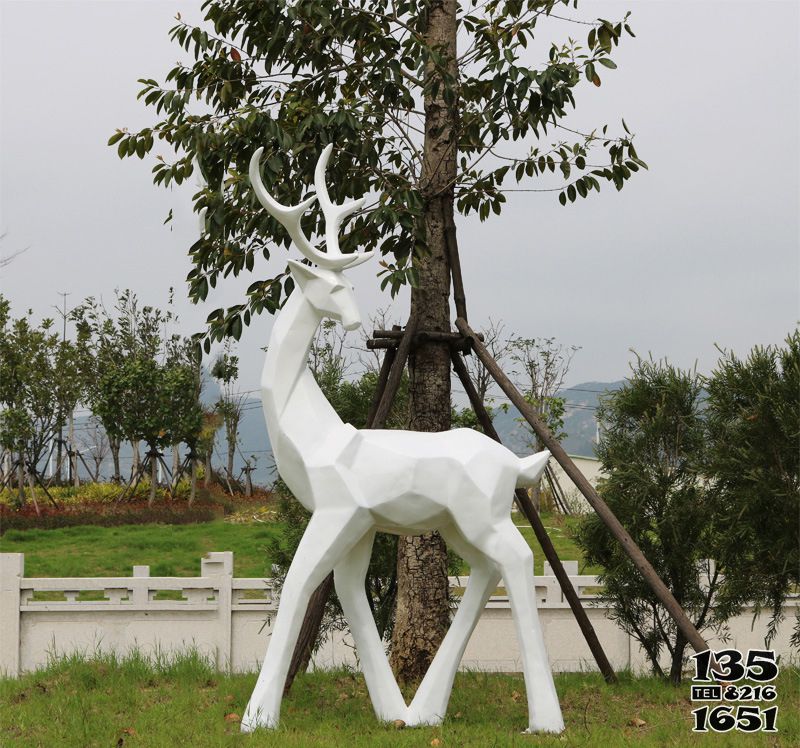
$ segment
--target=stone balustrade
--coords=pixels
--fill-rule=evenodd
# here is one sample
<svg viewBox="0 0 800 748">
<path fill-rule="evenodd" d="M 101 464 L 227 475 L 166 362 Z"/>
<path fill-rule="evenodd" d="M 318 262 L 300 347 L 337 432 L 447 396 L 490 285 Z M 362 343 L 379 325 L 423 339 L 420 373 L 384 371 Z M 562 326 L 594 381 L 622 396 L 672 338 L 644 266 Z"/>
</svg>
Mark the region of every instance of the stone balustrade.
<svg viewBox="0 0 800 748">
<path fill-rule="evenodd" d="M 277 599 L 271 579 L 233 577 L 233 553 L 215 552 L 203 557 L 198 577 L 150 577 L 148 566 L 134 566 L 131 577 L 47 578 L 24 577 L 24 554 L 0 554 L 0 672 L 12 677 L 45 664 L 49 658 L 77 652 L 113 651 L 122 654 L 135 648 L 146 654 L 197 650 L 223 670 L 242 672 L 257 670 L 268 644 L 272 621 L 277 610 Z M 597 668 L 548 563 L 544 575 L 535 577 L 536 594 L 547 648 L 555 671 L 593 670 Z M 520 671 L 519 654 L 509 600 L 501 587 L 490 599 L 465 652 L 461 668 L 495 671 Z M 646 659 L 638 644 L 607 617 L 607 606 L 598 595 L 600 587 L 596 576 L 580 575 L 575 561 L 564 564 L 612 665 L 617 669 L 646 670 Z M 728 623 L 731 637 L 725 645 L 741 649 L 762 646 L 768 618 L 761 616 L 751 628 L 753 613 L 747 610 Z M 335 633 L 318 648 L 313 665 L 324 668 L 357 664 L 355 651 L 347 633 Z M 792 622 L 800 600 L 789 600 L 786 618 L 772 646 L 787 659 L 797 655 L 789 646 Z M 452 577 L 451 584 L 456 590 L 466 585 L 469 577 Z M 724 645 L 711 639 L 711 647 Z"/>
</svg>

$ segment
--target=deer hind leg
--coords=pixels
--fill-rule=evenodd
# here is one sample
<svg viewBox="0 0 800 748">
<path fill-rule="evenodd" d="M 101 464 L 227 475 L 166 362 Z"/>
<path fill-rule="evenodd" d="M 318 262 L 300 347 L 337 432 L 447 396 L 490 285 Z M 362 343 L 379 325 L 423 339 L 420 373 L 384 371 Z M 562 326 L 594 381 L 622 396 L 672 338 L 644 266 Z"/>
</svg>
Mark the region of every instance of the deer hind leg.
<svg viewBox="0 0 800 748">
<path fill-rule="evenodd" d="M 497 585 L 500 575 L 495 566 L 484 554 L 464 539 L 455 527 L 451 526 L 439 530 L 447 544 L 470 564 L 470 574 L 466 589 L 450 627 L 408 709 L 407 725 L 438 724 L 443 720 L 449 700 L 455 675 L 471 635 L 488 599 Z"/>
<path fill-rule="evenodd" d="M 482 548 L 498 565 L 510 598 L 523 664 L 529 714 L 529 732 L 543 732 L 560 733 L 565 728 L 547 654 L 535 599 L 535 591 L 533 569 L 533 553 L 509 517 L 497 525 L 493 533 L 483 537 Z"/>
<path fill-rule="evenodd" d="M 311 518 L 291 564 L 283 585 L 279 608 L 262 668 L 240 726 L 243 732 L 250 732 L 259 727 L 277 727 L 283 691 L 290 662 L 311 594 L 340 560 L 358 541 L 370 526 L 369 515 L 363 510 L 315 512 Z"/>
<path fill-rule="evenodd" d="M 375 532 L 370 530 L 334 568 L 335 587 L 345 616 L 349 624 L 376 715 L 380 720 L 389 721 L 405 719 L 406 705 L 390 667 L 370 609 L 365 590 L 365 578 L 370 560 Z"/>
</svg>

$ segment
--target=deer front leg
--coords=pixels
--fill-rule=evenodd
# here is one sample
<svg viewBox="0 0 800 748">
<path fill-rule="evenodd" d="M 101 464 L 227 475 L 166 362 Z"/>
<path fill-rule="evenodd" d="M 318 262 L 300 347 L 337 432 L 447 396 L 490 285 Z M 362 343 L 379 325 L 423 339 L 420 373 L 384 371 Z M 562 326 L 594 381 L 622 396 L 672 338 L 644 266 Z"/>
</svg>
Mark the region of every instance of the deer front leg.
<svg viewBox="0 0 800 748">
<path fill-rule="evenodd" d="M 342 511 L 318 511 L 313 514 L 296 552 L 285 579 L 274 627 L 261 671 L 240 725 L 243 732 L 251 732 L 258 727 L 277 727 L 282 696 L 290 662 L 302 622 L 311 594 L 344 555 L 349 552 L 370 526 L 369 516 L 363 509 Z"/>
<path fill-rule="evenodd" d="M 376 715 L 380 720 L 389 721 L 405 719 L 406 705 L 390 667 L 367 600 L 365 589 L 365 578 L 369 564 L 375 533 L 370 530 L 337 565 L 334 570 L 335 588 L 345 616 L 348 621 Z"/>
<path fill-rule="evenodd" d="M 470 576 L 466 589 L 450 627 L 408 709 L 407 722 L 409 726 L 427 724 L 439 724 L 444 718 L 456 673 L 471 635 L 488 599 L 497 585 L 500 575 L 493 563 L 482 553 L 465 540 L 454 527 L 439 529 L 448 545 L 470 564 Z"/>
</svg>

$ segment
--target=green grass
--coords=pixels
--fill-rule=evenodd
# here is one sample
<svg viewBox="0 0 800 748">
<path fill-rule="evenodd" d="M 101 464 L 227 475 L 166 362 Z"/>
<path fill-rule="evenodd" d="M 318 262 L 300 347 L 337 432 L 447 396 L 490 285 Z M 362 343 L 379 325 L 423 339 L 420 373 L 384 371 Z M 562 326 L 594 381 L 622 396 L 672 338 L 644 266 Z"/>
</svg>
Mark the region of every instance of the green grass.
<svg viewBox="0 0 800 748">
<path fill-rule="evenodd" d="M 112 527 L 83 526 L 45 530 L 10 530 L 0 537 L 0 552 L 20 552 L 25 554 L 25 574 L 30 577 L 130 576 L 132 565 L 150 565 L 151 576 L 195 576 L 199 574 L 200 558 L 209 551 L 234 551 L 235 576 L 246 577 L 269 576 L 270 563 L 265 550 L 267 538 L 282 532 L 281 524 L 232 524 L 220 521 L 183 525 L 127 525 Z M 569 529 L 578 520 L 544 513 L 542 518 L 560 559 L 581 559 L 580 552 L 569 537 Z M 544 557 L 530 527 L 521 531 L 534 550 L 535 574 L 542 574 Z M 515 522 L 521 525 L 525 520 L 515 514 Z M 583 573 L 596 573 L 597 569 L 591 568 Z"/>
<path fill-rule="evenodd" d="M 239 721 L 256 679 L 253 674 L 231 676 L 213 672 L 199 657 L 162 658 L 154 664 L 135 654 L 122 662 L 108 656 L 90 660 L 71 658 L 16 680 L 0 680 L 0 744 L 4 746 L 57 746 L 61 747 L 126 746 L 130 748 L 189 746 L 196 748 L 233 746 L 305 748 L 316 746 L 538 746 L 683 746 L 698 743 L 717 746 L 797 745 L 800 736 L 798 670 L 785 670 L 776 683 L 779 696 L 778 735 L 746 735 L 740 733 L 692 735 L 689 683 L 676 688 L 654 679 L 636 679 L 624 674 L 619 685 L 608 687 L 597 674 L 563 674 L 555 677 L 567 731 L 560 737 L 520 734 L 528 722 L 524 685 L 520 675 L 470 673 L 458 674 L 446 720 L 441 726 L 399 730 L 375 719 L 361 675 L 345 672 L 307 674 L 299 678 L 284 703 L 279 730 L 240 735 Z"/>
<path fill-rule="evenodd" d="M 267 538 L 282 531 L 280 525 L 266 524 L 242 525 L 216 521 L 189 525 L 127 525 L 112 527 L 83 526 L 45 530 L 8 530 L 0 539 L 0 552 L 20 552 L 25 554 L 25 575 L 31 577 L 72 577 L 131 576 L 133 565 L 150 565 L 151 576 L 197 576 L 200 572 L 200 558 L 210 551 L 234 551 L 235 576 L 246 577 L 267 577 L 270 566 L 265 549 Z"/>
<path fill-rule="evenodd" d="M 591 575 L 600 573 L 601 567 L 585 564 L 582 554 L 572 538 L 571 534 L 578 526 L 581 518 L 573 516 L 567 517 L 556 513 L 542 512 L 540 516 L 550 539 L 560 560 L 579 560 L 579 573 Z M 533 550 L 534 558 L 535 574 L 541 575 L 543 571 L 544 555 L 532 529 L 521 514 L 515 512 L 513 516 L 515 524 L 523 535 Z"/>
</svg>

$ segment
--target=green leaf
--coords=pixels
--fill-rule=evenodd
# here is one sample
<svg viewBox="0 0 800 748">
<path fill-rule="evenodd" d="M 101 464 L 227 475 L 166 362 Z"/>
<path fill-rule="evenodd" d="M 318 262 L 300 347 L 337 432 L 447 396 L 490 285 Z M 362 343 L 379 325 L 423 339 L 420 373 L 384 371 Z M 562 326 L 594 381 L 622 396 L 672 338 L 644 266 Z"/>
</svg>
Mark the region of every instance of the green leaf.
<svg viewBox="0 0 800 748">
<path fill-rule="evenodd" d="M 616 63 L 612 60 L 606 57 L 598 58 L 598 62 L 605 67 L 611 69 L 616 69 L 617 67 Z"/>
</svg>

